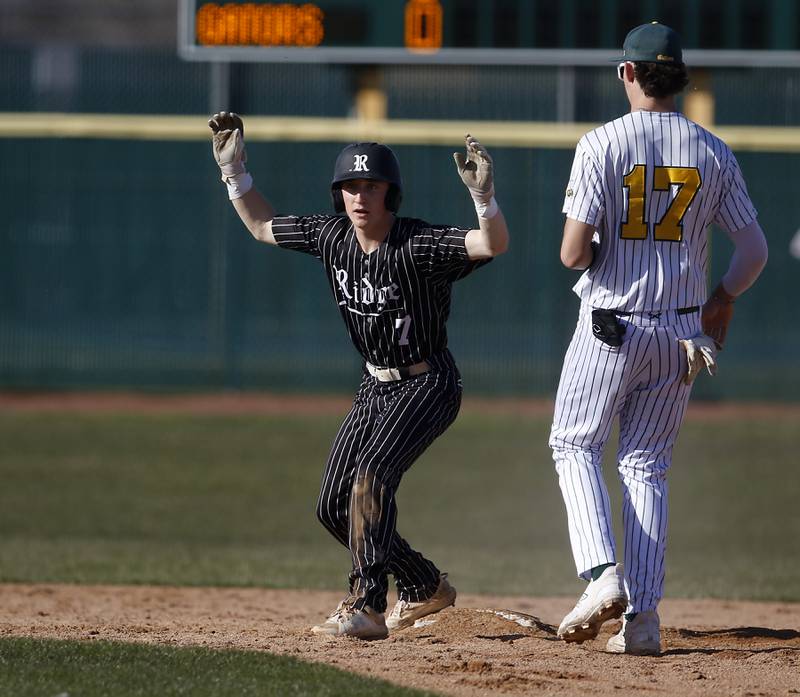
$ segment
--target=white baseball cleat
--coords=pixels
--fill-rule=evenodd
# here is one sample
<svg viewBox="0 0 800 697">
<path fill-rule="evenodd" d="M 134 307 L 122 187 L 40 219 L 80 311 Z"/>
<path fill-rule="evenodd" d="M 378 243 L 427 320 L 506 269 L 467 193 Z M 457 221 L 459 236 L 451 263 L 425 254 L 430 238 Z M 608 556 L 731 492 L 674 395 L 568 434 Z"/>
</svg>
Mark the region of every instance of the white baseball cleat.
<svg viewBox="0 0 800 697">
<path fill-rule="evenodd" d="M 435 593 L 429 599 L 418 602 L 413 602 L 405 600 L 398 600 L 389 616 L 386 620 L 386 624 L 389 630 L 394 631 L 412 626 L 420 618 L 440 611 L 445 608 L 454 604 L 457 595 L 456 590 L 447 580 L 447 574 L 443 572 L 440 576 L 439 584 Z"/>
<path fill-rule="evenodd" d="M 635 655 L 657 655 L 661 654 L 660 631 L 660 620 L 656 611 L 639 612 L 631 621 L 623 618 L 622 630 L 609 639 L 606 646 L 606 651 L 613 653 L 623 653 Z"/>
<path fill-rule="evenodd" d="M 340 636 L 348 636 L 363 639 L 382 639 L 388 637 L 388 632 L 383 614 L 377 612 L 369 606 L 357 611 L 353 606 L 356 598 L 348 597 L 339 604 L 336 609 L 326 620 L 323 624 L 312 627 L 311 632 L 317 635 Z"/>
<path fill-rule="evenodd" d="M 575 607 L 561 622 L 557 634 L 563 641 L 580 643 L 596 638 L 602 624 L 609 620 L 619 618 L 623 613 L 627 605 L 627 598 L 624 586 L 624 572 L 622 563 L 618 563 L 605 569 L 598 579 L 590 582 Z"/>
</svg>

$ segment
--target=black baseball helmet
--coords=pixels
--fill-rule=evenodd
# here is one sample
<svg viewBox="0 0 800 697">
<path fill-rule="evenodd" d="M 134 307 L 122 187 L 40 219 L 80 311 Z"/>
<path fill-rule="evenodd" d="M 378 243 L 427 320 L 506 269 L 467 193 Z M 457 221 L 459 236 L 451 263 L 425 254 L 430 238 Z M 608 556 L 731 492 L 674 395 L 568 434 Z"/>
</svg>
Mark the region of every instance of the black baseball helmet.
<svg viewBox="0 0 800 697">
<path fill-rule="evenodd" d="M 385 205 L 388 210 L 397 213 L 402 197 L 402 183 L 398 161 L 393 151 L 385 145 L 374 142 L 361 142 L 348 145 L 341 151 L 336 160 L 331 188 L 331 194 L 334 208 L 337 213 L 345 212 L 344 200 L 341 191 L 342 182 L 355 179 L 370 179 L 389 182 L 390 186 L 385 199 Z"/>
</svg>

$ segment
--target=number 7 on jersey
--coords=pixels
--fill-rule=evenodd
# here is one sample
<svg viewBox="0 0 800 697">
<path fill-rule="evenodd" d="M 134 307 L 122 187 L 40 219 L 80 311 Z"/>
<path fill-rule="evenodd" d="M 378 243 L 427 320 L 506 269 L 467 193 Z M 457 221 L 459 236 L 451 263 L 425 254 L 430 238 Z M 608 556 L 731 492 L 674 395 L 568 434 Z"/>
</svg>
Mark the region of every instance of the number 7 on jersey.
<svg viewBox="0 0 800 697">
<path fill-rule="evenodd" d="M 410 315 L 406 315 L 403 317 L 395 320 L 395 329 L 400 330 L 400 334 L 398 344 L 401 345 L 409 345 L 409 340 L 408 338 L 412 319 Z"/>
</svg>

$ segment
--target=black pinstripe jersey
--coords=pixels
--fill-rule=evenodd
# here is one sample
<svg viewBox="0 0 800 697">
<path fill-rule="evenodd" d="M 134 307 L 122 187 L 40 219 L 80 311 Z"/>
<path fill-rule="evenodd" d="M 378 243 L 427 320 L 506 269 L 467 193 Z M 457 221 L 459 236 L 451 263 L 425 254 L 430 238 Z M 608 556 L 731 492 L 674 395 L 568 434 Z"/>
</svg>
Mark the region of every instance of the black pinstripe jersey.
<svg viewBox="0 0 800 697">
<path fill-rule="evenodd" d="M 447 347 L 446 321 L 449 317 L 452 284 L 489 260 L 470 261 L 465 246 L 466 229 L 430 224 L 413 218 L 397 218 L 383 243 L 368 255 L 361 248 L 350 220 L 344 216 L 315 215 L 311 216 L 278 216 L 272 220 L 272 231 L 278 246 L 310 254 L 320 259 L 352 342 L 365 360 L 379 367 L 401 367 L 420 362 Z"/>
</svg>

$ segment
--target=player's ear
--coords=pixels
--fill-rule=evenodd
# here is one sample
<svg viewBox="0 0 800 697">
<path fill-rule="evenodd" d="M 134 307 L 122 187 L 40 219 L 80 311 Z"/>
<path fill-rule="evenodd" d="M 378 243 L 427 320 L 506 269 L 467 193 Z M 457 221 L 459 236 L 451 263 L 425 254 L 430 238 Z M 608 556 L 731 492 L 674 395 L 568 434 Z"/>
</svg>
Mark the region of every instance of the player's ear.
<svg viewBox="0 0 800 697">
<path fill-rule="evenodd" d="M 624 73 L 626 81 L 631 82 L 635 81 L 635 64 L 631 62 L 626 62 L 624 65 Z"/>
</svg>

